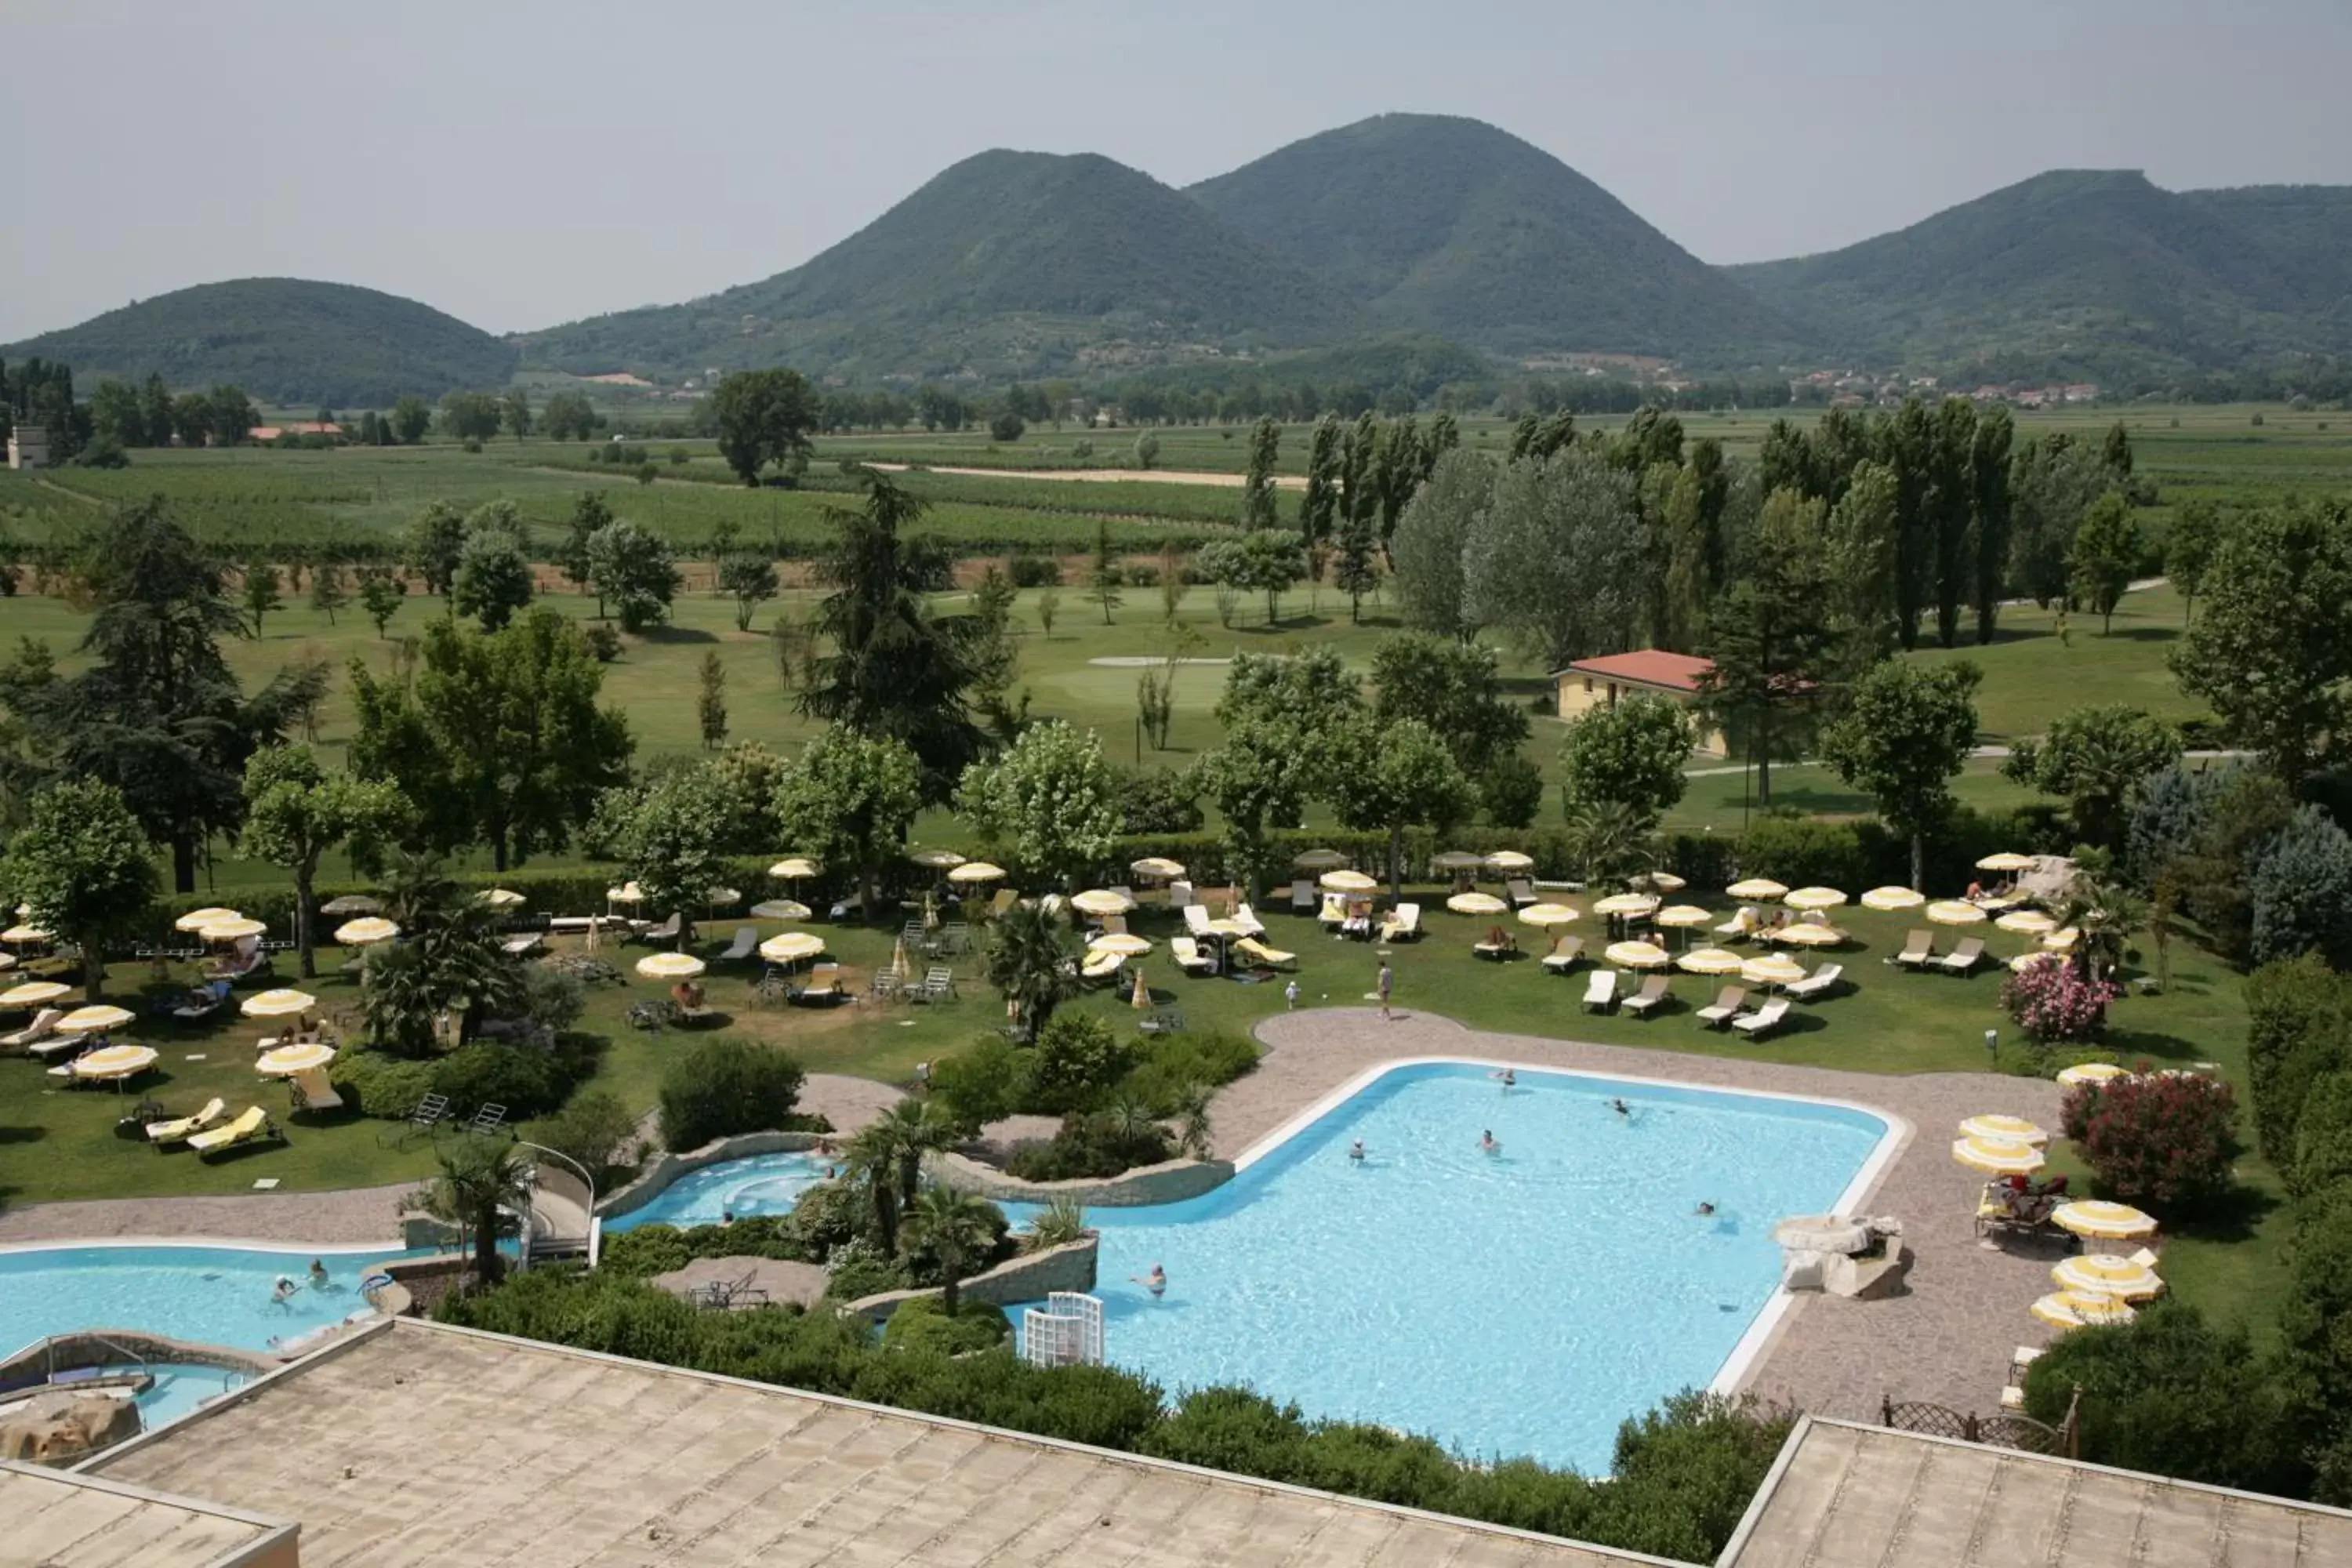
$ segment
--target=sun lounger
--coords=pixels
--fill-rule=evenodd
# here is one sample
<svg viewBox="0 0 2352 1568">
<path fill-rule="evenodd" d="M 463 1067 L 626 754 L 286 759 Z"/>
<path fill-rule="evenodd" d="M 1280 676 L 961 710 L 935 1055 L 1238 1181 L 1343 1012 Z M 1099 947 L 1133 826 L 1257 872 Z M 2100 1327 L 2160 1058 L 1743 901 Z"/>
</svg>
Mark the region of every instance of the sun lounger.
<svg viewBox="0 0 2352 1568">
<path fill-rule="evenodd" d="M 492 1135 L 504 1131 L 504 1121 L 508 1112 L 506 1105 L 493 1102 L 484 1104 L 478 1108 L 477 1114 L 465 1129 L 469 1134 Z"/>
<path fill-rule="evenodd" d="M 27 1026 L 12 1033 L 0 1037 L 0 1047 L 14 1049 L 27 1049 L 50 1038 L 53 1027 L 65 1015 L 63 1010 L 51 1007 L 39 1010 Z"/>
<path fill-rule="evenodd" d="M 1114 934 L 1124 935 L 1129 933 L 1128 921 L 1124 914 L 1112 914 L 1099 917 L 1099 929 L 1106 935 Z"/>
<path fill-rule="evenodd" d="M 1316 910 L 1318 904 L 1316 886 L 1312 879 L 1294 879 L 1290 891 L 1290 901 L 1293 913 L 1303 913 Z M 1332 900 L 1327 897 L 1323 901 L 1323 908 L 1328 910 Z"/>
<path fill-rule="evenodd" d="M 1713 1005 L 1696 1010 L 1696 1016 L 1709 1027 L 1719 1029 L 1728 1025 L 1739 1013 L 1746 1004 L 1747 991 L 1741 986 L 1726 986 L 1720 990 Z"/>
<path fill-rule="evenodd" d="M 249 1142 L 281 1137 L 262 1107 L 249 1107 L 234 1121 L 225 1125 L 193 1134 L 185 1142 L 200 1156 L 207 1156 Z"/>
<path fill-rule="evenodd" d="M 1787 995 L 1802 1000 L 1810 1000 L 1826 993 L 1839 983 L 1843 974 L 1842 964 L 1825 963 L 1817 968 L 1811 976 L 1785 986 L 1784 991 Z"/>
<path fill-rule="evenodd" d="M 1741 940 L 1752 934 L 1757 930 L 1761 913 L 1756 906 L 1741 906 L 1731 918 L 1713 928 L 1713 935 L 1729 940 Z"/>
<path fill-rule="evenodd" d="M 225 1006 L 232 992 L 232 985 L 227 980 L 214 980 L 201 988 L 203 994 L 201 1001 L 193 991 L 186 1001 L 171 1010 L 171 1016 L 184 1021 L 201 1021 L 211 1017 Z"/>
<path fill-rule="evenodd" d="M 1000 920 L 1018 903 L 1018 892 L 1012 889 L 1000 889 L 993 896 L 982 915 L 984 920 Z"/>
<path fill-rule="evenodd" d="M 1347 902 L 1343 896 L 1337 894 L 1326 894 L 1322 897 L 1317 915 L 1318 924 L 1328 929 L 1340 927 L 1347 920 Z"/>
<path fill-rule="evenodd" d="M 53 1035 L 33 1041 L 24 1047 L 27 1053 L 46 1062 L 64 1058 L 68 1059 L 96 1047 L 99 1042 L 95 1037 L 69 1034 Z"/>
<path fill-rule="evenodd" d="M 1181 972 L 1193 974 L 1213 973 L 1216 968 L 1213 957 L 1202 952 L 1197 942 L 1192 936 L 1175 936 L 1170 940 L 1171 955 Z"/>
<path fill-rule="evenodd" d="M 1523 907 L 1538 901 L 1538 896 L 1529 880 L 1520 878 L 1507 879 L 1505 883 L 1506 894 L 1511 903 L 1516 907 Z"/>
<path fill-rule="evenodd" d="M 1904 945 L 1893 957 L 1892 962 L 1907 968 L 1916 968 L 1937 960 L 1933 946 L 1933 932 L 1925 929 L 1913 929 L 1906 933 Z"/>
<path fill-rule="evenodd" d="M 737 929 L 730 946 L 719 955 L 719 962 L 727 963 L 741 962 L 750 958 L 756 952 L 759 940 L 757 929 L 751 926 L 741 926 Z"/>
<path fill-rule="evenodd" d="M 1232 919 L 1252 938 L 1263 938 L 1266 933 L 1266 929 L 1255 915 L 1250 904 L 1246 902 L 1238 902 Z"/>
<path fill-rule="evenodd" d="M 1963 939 L 1956 945 L 1952 952 L 1936 961 L 1946 971 L 1965 975 L 1971 972 L 1983 954 L 1985 946 L 1983 939 L 1971 937 Z"/>
<path fill-rule="evenodd" d="M 643 928 L 634 933 L 635 939 L 649 943 L 675 942 L 680 935 L 683 928 L 682 915 L 674 911 L 661 923 Z"/>
<path fill-rule="evenodd" d="M 1487 937 L 1473 944 L 1474 956 L 1498 961 L 1517 951 L 1516 938 L 1507 931 L 1491 931 Z"/>
<path fill-rule="evenodd" d="M 502 940 L 501 951 L 509 957 L 522 957 L 528 955 L 542 944 L 545 933 L 537 931 L 516 933 Z"/>
<path fill-rule="evenodd" d="M 1080 973 L 1082 980 L 1094 984 L 1108 984 L 1123 968 L 1127 955 L 1122 952 L 1097 951 L 1089 953 L 1081 967 Z"/>
<path fill-rule="evenodd" d="M 1233 943 L 1235 951 L 1255 966 L 1275 969 L 1294 968 L 1297 961 L 1294 953 L 1267 946 L 1254 938 L 1244 937 Z"/>
<path fill-rule="evenodd" d="M 1420 922 L 1421 907 L 1418 903 L 1405 902 L 1398 905 L 1393 912 L 1382 921 L 1379 933 L 1380 942 L 1388 942 L 1412 938 L 1416 939 L 1423 933 Z"/>
<path fill-rule="evenodd" d="M 1621 1005 L 1623 1009 L 1644 1017 L 1668 999 L 1669 978 L 1663 974 L 1654 974 L 1646 977 L 1634 994 L 1623 998 Z"/>
<path fill-rule="evenodd" d="M 1197 903 L 1190 903 L 1183 906 L 1183 917 L 1188 933 L 1197 939 L 1205 938 L 1213 939 L 1217 934 L 1211 930 L 1211 919 L 1205 907 Z"/>
<path fill-rule="evenodd" d="M 795 999 L 803 1002 L 836 1000 L 842 994 L 839 986 L 840 966 L 835 961 L 813 964 L 807 980 L 799 990 Z"/>
<path fill-rule="evenodd" d="M 1734 1018 L 1731 1026 L 1751 1038 L 1760 1037 L 1778 1028 L 1786 1018 L 1790 1005 L 1784 999 L 1774 999 L 1754 1012 Z"/>
<path fill-rule="evenodd" d="M 1550 951 L 1542 957 L 1541 964 L 1548 971 L 1558 973 L 1565 973 L 1582 959 L 1583 938 L 1574 935 L 1563 935 L 1556 939 Z"/>
<path fill-rule="evenodd" d="M 1597 970 L 1589 977 L 1587 990 L 1583 998 L 1583 1005 L 1588 1011 L 1605 1011 L 1615 1004 L 1617 997 L 1618 974 L 1615 970 Z"/>
<path fill-rule="evenodd" d="M 145 1129 L 147 1139 L 158 1148 L 182 1142 L 213 1126 L 226 1112 L 226 1101 L 219 1098 L 214 1098 L 194 1115 L 149 1123 Z"/>
<path fill-rule="evenodd" d="M 1193 885 L 1188 880 L 1179 879 L 1171 882 L 1169 888 L 1169 901 L 1171 906 L 1180 909 L 1198 903 Z"/>
<path fill-rule="evenodd" d="M 324 1068 L 319 1068 L 294 1074 L 291 1078 L 295 1109 L 315 1111 L 342 1108 L 344 1101 L 333 1088 Z"/>
</svg>

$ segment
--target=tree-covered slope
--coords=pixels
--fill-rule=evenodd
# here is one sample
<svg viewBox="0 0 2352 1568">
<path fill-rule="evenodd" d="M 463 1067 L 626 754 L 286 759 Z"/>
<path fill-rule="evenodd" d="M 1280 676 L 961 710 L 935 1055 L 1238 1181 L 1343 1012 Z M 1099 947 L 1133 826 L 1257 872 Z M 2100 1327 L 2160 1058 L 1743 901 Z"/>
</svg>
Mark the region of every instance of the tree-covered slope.
<svg viewBox="0 0 2352 1568">
<path fill-rule="evenodd" d="M 1192 197 L 1248 235 L 1337 283 L 1385 327 L 1436 333 L 1504 353 L 1587 352 L 1699 356 L 1720 362 L 1789 343 L 1795 334 L 1771 310 L 1680 247 L 1601 187 L 1540 149 L 1475 119 L 1390 113 L 1311 137 L 1190 188 Z"/>
<path fill-rule="evenodd" d="M 2352 349 L 2345 314 L 2347 194 L 2281 187 L 2242 192 L 2167 193 L 2136 171 L 2057 171 L 2004 188 L 1903 229 L 1831 253 L 1725 269 L 1744 286 L 1844 353 L 1874 359 L 2008 368 L 2021 374 L 2111 374 L 2233 365 L 2268 357 Z"/>
<path fill-rule="evenodd" d="M 994 150 L 953 164 L 866 227 L 795 269 L 681 305 L 635 310 L 524 335 L 518 340 L 530 363 L 584 372 L 625 368 L 671 372 L 782 363 L 852 374 L 1022 373 L 1183 357 L 1188 351 L 1226 346 L 1292 346 L 1332 341 L 1352 331 L 1351 310 L 1334 290 L 1147 175 L 1096 154 L 1057 155 Z"/>
<path fill-rule="evenodd" d="M 404 395 L 436 397 L 454 388 L 499 386 L 510 377 L 518 356 L 512 346 L 460 321 L 412 300 L 349 285 L 288 279 L 247 279 L 191 287 L 133 303 L 74 326 L 0 348 L 0 358 L 14 360 L 37 355 L 69 363 L 83 388 L 110 376 L 138 380 L 155 373 L 177 389 L 234 383 L 259 400 L 290 405 L 387 406 Z"/>
</svg>

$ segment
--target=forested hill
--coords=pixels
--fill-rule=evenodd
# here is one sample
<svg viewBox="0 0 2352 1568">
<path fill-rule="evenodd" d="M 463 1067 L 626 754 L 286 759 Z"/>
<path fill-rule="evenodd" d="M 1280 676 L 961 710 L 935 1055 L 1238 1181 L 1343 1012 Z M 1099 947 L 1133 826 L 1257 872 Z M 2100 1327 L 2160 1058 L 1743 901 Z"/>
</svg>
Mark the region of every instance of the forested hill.
<svg viewBox="0 0 2352 1568">
<path fill-rule="evenodd" d="M 1310 346 L 1352 335 L 1355 312 L 1339 293 L 1151 177 L 1097 154 L 1062 155 L 993 150 L 955 163 L 859 231 L 793 270 L 680 305 L 614 313 L 520 337 L 530 363 L 590 373 L 624 367 L 674 371 L 784 363 L 845 374 L 1014 374 L 1171 359 L 1204 352 Z"/>
<path fill-rule="evenodd" d="M 2054 171 L 1833 253 L 1726 268 L 1728 274 L 1839 353 L 1862 361 L 1979 371 L 1990 377 L 2076 374 L 2093 379 L 2223 368 L 2305 355 L 2352 353 L 2352 191 L 2324 187 L 2262 187 L 2225 191 L 2168 193 L 2135 171 Z"/>
<path fill-rule="evenodd" d="M 518 358 L 514 346 L 418 301 L 351 285 L 289 279 L 247 279 L 195 286 L 132 303 L 74 326 L 0 348 L 0 359 L 14 361 L 37 355 L 71 364 L 82 389 L 109 377 L 141 380 L 154 373 L 176 389 L 234 384 L 258 400 L 299 407 L 387 406 L 404 395 L 436 397 L 449 389 L 499 386 L 510 378 Z"/>
<path fill-rule="evenodd" d="M 1702 357 L 1718 365 L 1752 358 L 1777 363 L 1797 350 L 1799 334 L 1769 308 L 1673 242 L 1605 190 L 1549 153 L 1488 124 L 1459 117 L 1389 113 L 1316 135 L 1190 188 L 1192 198 L 1252 237 L 1329 280 L 1386 329 L 1433 332 L 1468 345 L 1509 353 L 1585 352 Z"/>
</svg>

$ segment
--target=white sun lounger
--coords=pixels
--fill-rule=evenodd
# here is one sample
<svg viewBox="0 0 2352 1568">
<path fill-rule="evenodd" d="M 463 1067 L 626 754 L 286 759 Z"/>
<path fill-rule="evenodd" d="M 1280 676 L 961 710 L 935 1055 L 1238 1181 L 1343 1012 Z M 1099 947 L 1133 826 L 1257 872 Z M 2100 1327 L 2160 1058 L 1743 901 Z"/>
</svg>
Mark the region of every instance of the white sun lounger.
<svg viewBox="0 0 2352 1568">
<path fill-rule="evenodd" d="M 1589 977 L 1583 1005 L 1589 1010 L 1605 1011 L 1616 1002 L 1618 975 L 1615 970 L 1599 969 Z"/>
</svg>

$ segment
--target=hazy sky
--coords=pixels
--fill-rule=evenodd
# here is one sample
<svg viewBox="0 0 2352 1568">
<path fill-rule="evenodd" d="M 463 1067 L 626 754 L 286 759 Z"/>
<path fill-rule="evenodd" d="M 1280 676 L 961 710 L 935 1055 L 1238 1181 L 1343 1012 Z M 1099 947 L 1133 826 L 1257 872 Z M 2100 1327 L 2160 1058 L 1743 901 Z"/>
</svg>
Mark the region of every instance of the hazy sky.
<svg viewBox="0 0 2352 1568">
<path fill-rule="evenodd" d="M 0 252 L 0 342 L 193 282 L 279 274 L 359 283 L 415 297 L 495 331 L 532 328 L 637 303 L 675 301 L 790 268 L 864 224 L 944 165 L 987 146 L 1106 153 L 1179 185 L 1232 168 L 1287 142 L 1385 110 L 1485 118 L 1564 159 L 1704 259 L 1755 259 L 1843 246 L 2050 167 L 2139 167 L 2168 187 L 2352 180 L 2339 99 L 2352 59 L 2352 8 L 2336 0 L 1901 5 L 1338 0 L 796 5 L 779 0 L 671 0 L 666 5 L 487 0 L 307 5 L 296 0 L 6 0 L 0 6 L 0 144 L 9 150 Z"/>
</svg>

